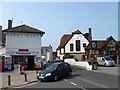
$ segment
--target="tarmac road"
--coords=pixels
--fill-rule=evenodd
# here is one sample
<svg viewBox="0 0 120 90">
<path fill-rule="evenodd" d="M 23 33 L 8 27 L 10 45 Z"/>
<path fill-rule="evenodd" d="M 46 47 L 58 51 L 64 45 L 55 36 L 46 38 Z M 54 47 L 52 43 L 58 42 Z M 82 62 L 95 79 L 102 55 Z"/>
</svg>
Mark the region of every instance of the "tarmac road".
<svg viewBox="0 0 120 90">
<path fill-rule="evenodd" d="M 118 88 L 118 75 L 114 75 L 109 73 L 105 73 L 95 72 L 91 71 L 81 70 L 77 68 L 73 68 L 72 71 L 73 69 L 73 75 L 71 77 L 63 78 L 55 82 L 41 82 L 39 81 L 34 83 L 19 87 L 17 88 L 78 88 L 82 90 L 87 90 L 91 88 L 94 88 L 96 90 L 98 88 L 102 88 L 100 89 L 107 88 L 111 89 L 116 88 Z"/>
</svg>

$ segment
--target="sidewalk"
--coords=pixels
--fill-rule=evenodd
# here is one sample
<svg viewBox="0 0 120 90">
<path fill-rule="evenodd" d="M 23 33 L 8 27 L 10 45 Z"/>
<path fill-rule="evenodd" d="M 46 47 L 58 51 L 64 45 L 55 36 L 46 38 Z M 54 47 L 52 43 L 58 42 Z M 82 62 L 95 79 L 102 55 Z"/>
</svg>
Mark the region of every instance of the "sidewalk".
<svg viewBox="0 0 120 90">
<path fill-rule="evenodd" d="M 37 81 L 37 77 L 35 76 L 37 76 L 36 72 L 37 70 L 28 70 L 24 72 L 27 74 L 27 82 L 25 82 L 25 76 L 20 74 L 21 73 L 16 73 L 13 71 L 3 72 L 2 75 L 2 88 L 12 88 L 10 87 L 14 88 L 18 86 L 21 86 L 32 82 Z M 8 75 L 12 76 L 11 77 L 11 86 L 8 86 Z M 41 72 L 40 71 L 40 70 L 37 71 Z"/>
</svg>

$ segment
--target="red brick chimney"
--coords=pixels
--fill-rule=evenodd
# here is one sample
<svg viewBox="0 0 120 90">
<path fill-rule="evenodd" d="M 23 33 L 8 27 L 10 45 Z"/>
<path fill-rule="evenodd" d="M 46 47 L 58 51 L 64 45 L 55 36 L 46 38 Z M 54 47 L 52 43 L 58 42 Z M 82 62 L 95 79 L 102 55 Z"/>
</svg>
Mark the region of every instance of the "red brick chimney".
<svg viewBox="0 0 120 90">
<path fill-rule="evenodd" d="M 12 20 L 8 20 L 8 29 L 11 29 L 12 27 Z"/>
<path fill-rule="evenodd" d="M 92 40 L 91 28 L 89 28 L 89 42 L 93 41 Z"/>
</svg>

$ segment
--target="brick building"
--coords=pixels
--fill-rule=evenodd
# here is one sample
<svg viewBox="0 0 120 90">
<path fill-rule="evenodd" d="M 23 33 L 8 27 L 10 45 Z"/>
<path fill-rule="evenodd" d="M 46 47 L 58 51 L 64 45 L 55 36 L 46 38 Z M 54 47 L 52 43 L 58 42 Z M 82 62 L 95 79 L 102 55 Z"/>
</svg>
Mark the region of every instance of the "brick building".
<svg viewBox="0 0 120 90">
<path fill-rule="evenodd" d="M 90 42 L 89 40 L 90 43 L 88 45 L 87 47 L 86 45 L 85 52 L 86 59 L 97 58 L 95 57 L 106 56 L 111 56 L 109 57 L 113 58 L 113 59 L 117 65 L 118 63 L 119 65 L 120 55 L 120 44 L 117 43 L 115 39 L 111 36 L 109 37 L 105 40 L 92 40 L 92 37 L 91 32 L 89 37 L 90 39 L 89 38 Z"/>
</svg>

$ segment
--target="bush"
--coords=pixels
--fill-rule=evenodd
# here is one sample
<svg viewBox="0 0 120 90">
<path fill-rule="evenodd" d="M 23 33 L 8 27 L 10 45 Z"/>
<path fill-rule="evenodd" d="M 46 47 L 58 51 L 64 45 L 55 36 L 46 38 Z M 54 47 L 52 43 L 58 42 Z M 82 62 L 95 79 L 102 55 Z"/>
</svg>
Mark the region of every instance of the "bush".
<svg viewBox="0 0 120 90">
<path fill-rule="evenodd" d="M 81 58 L 81 61 L 85 61 L 85 59 L 83 58 Z"/>
</svg>

